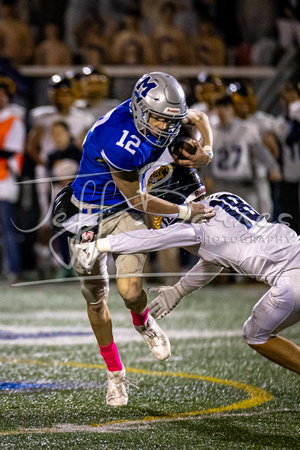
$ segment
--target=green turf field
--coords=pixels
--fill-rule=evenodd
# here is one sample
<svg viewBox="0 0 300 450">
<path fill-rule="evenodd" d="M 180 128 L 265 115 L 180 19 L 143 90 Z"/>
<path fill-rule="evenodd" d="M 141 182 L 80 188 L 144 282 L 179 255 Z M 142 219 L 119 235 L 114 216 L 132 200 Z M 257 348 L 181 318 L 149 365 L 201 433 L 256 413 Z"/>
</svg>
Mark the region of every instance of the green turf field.
<svg viewBox="0 0 300 450">
<path fill-rule="evenodd" d="M 234 285 L 218 285 L 207 287 L 188 297 L 168 316 L 159 322 L 168 335 L 172 348 L 172 357 L 166 362 L 157 362 L 131 324 L 130 315 L 116 292 L 115 283 L 111 287 L 110 306 L 117 345 L 128 376 L 139 382 L 139 389 L 130 386 L 128 407 L 119 408 L 107 407 L 105 403 L 106 372 L 88 321 L 78 282 L 66 282 L 58 284 L 13 288 L 2 287 L 0 329 L 1 354 L 0 359 L 0 448 L 9 449 L 229 449 L 300 449 L 300 399 L 299 376 L 275 365 L 257 354 L 242 341 L 241 330 L 255 303 L 268 288 L 260 284 Z M 300 324 L 284 332 L 284 336 L 300 344 Z"/>
</svg>

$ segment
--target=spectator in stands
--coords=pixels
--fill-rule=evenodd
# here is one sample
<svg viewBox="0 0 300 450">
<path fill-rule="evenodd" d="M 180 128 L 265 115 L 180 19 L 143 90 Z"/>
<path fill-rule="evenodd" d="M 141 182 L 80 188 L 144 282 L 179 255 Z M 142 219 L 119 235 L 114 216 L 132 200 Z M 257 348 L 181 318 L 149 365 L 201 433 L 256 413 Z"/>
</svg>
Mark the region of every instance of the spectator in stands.
<svg viewBox="0 0 300 450">
<path fill-rule="evenodd" d="M 253 134 L 259 133 L 261 141 L 270 152 L 277 162 L 279 161 L 280 148 L 279 140 L 283 138 L 282 125 L 282 120 L 272 115 L 258 109 L 256 94 L 250 81 L 234 82 L 230 83 L 227 89 L 231 94 L 236 116 L 247 123 L 253 128 Z M 265 166 L 264 167 L 259 160 L 255 167 L 255 171 L 257 179 L 257 190 L 260 200 L 259 202 L 262 212 L 267 213 L 277 221 L 280 210 L 278 194 L 279 194 L 280 180 L 269 180 L 268 172 Z"/>
<path fill-rule="evenodd" d="M 290 224 L 291 228 L 295 230 L 299 235 L 300 231 L 300 196 L 299 192 L 300 186 L 300 155 L 299 151 L 300 139 L 300 96 L 299 83 L 288 82 L 281 88 L 281 101 L 284 108 L 287 121 L 287 125 L 286 132 L 281 133 L 282 150 L 281 159 L 283 179 L 280 190 L 280 202 L 284 213 L 291 215 L 286 221 Z"/>
<path fill-rule="evenodd" d="M 215 125 L 219 122 L 219 118 L 216 112 L 215 106 L 216 100 L 222 98 L 226 93 L 226 87 L 222 79 L 218 75 L 214 74 L 210 74 L 204 71 L 201 71 L 198 76 L 197 82 L 194 86 L 194 94 L 196 102 L 190 107 L 204 112 L 208 115 L 211 125 Z"/>
<path fill-rule="evenodd" d="M 58 120 L 66 122 L 69 126 L 72 137 L 75 139 L 77 144 L 81 145 L 83 139 L 87 131 L 95 121 L 94 117 L 90 114 L 74 107 L 75 95 L 70 80 L 64 75 L 54 75 L 49 82 L 49 95 L 52 101 L 52 105 L 37 107 L 30 111 L 30 127 L 28 139 L 27 150 L 32 159 L 35 163 L 35 177 L 40 180 L 47 177 L 46 165 L 49 152 L 53 150 L 54 144 L 51 132 L 51 125 Z M 51 275 L 51 259 L 49 256 L 48 242 L 51 235 L 50 228 L 50 224 L 46 221 L 49 214 L 50 206 L 49 202 L 50 198 L 50 184 L 42 181 L 37 184 L 37 189 L 40 211 L 40 221 L 43 225 L 39 228 L 39 238 L 36 246 L 36 250 L 40 275 L 44 277 Z"/>
<path fill-rule="evenodd" d="M 159 51 L 157 52 L 156 59 L 157 64 L 162 65 L 180 65 L 181 63 L 181 59 L 180 52 L 176 43 L 171 37 L 165 36 L 160 39 L 159 44 Z"/>
<path fill-rule="evenodd" d="M 270 0 L 263 0 L 263 11 L 261 10 L 262 4 L 261 0 L 244 0 L 242 1 L 235 1 L 235 12 L 236 18 L 241 34 L 242 42 L 252 45 L 264 37 L 270 35 L 273 31 L 277 14 L 277 5 L 278 1 Z"/>
<path fill-rule="evenodd" d="M 18 68 L 14 67 L 10 60 L 6 58 L 0 57 L 0 67 L 3 74 L 4 74 L 13 80 L 16 86 L 16 90 L 13 101 L 25 107 L 23 109 L 24 117 L 26 112 L 25 109 L 26 105 L 30 103 L 31 99 L 29 93 L 30 95 L 30 83 L 29 78 L 21 74 Z"/>
<path fill-rule="evenodd" d="M 78 48 L 78 54 L 81 64 L 88 64 L 96 67 L 109 62 L 109 48 L 110 42 L 108 34 L 107 35 L 106 25 L 103 19 L 99 16 L 96 18 L 89 18 L 79 23 L 75 30 L 75 35 Z"/>
<path fill-rule="evenodd" d="M 116 64 L 135 65 L 148 65 L 154 63 L 151 41 L 148 35 L 141 30 L 141 13 L 138 8 L 132 7 L 127 10 L 124 16 L 124 28 L 113 36 L 111 55 L 111 61 Z"/>
<path fill-rule="evenodd" d="M 73 181 L 78 171 L 79 165 L 82 155 L 82 151 L 75 143 L 71 135 L 69 126 L 63 121 L 56 121 L 51 126 L 51 134 L 55 147 L 48 155 L 47 162 L 48 175 L 53 178 L 54 195 L 56 196 L 60 189 L 62 189 L 69 181 Z M 58 262 L 63 268 L 58 272 L 57 277 L 62 278 L 68 277 L 73 275 L 72 269 L 67 266 L 70 264 L 70 258 L 67 238 L 65 234 L 64 234 L 57 237 L 54 242 L 54 246 L 59 255 L 55 255 Z"/>
<path fill-rule="evenodd" d="M 60 34 L 60 30 L 58 24 L 54 22 L 49 22 L 44 25 L 43 30 L 44 34 L 44 38 L 40 44 L 36 47 L 35 54 L 34 63 L 38 65 L 53 66 L 68 65 L 72 65 L 72 54 L 71 50 L 67 44 L 61 39 Z"/>
<path fill-rule="evenodd" d="M 0 56 L 8 59 L 15 65 L 29 64 L 32 60 L 34 48 L 34 41 L 31 29 L 28 25 L 17 17 L 15 10 L 15 1 L 11 0 L 3 0 L 1 8 L 1 13 L 2 19 L 0 23 L 0 39 L 1 45 Z"/>
<path fill-rule="evenodd" d="M 54 185 L 56 186 L 55 195 L 58 193 L 58 190 L 65 186 L 69 181 L 73 181 L 77 173 L 82 154 L 82 150 L 77 146 L 71 134 L 70 129 L 67 123 L 63 121 L 55 121 L 51 126 L 50 131 L 54 144 L 54 149 L 48 154 L 47 161 L 47 168 L 50 176 L 57 177 L 65 177 L 65 179 L 54 180 Z M 61 172 L 65 172 L 62 176 Z M 64 169 L 60 168 L 58 167 L 64 167 Z M 69 164 L 69 170 L 67 169 Z"/>
<path fill-rule="evenodd" d="M 242 2 L 235 1 L 235 13 L 241 36 L 241 42 L 236 46 L 235 53 L 234 63 L 239 66 L 256 65 L 268 65 L 273 64 L 276 55 L 277 45 L 275 35 L 275 23 L 277 12 L 277 2 L 273 0 L 265 0 L 263 4 L 264 8 L 263 15 L 260 8 L 262 4 L 260 0 L 245 0 Z"/>
<path fill-rule="evenodd" d="M 75 73 L 72 78 L 73 82 L 78 85 L 78 98 L 73 105 L 93 115 L 96 121 L 101 117 L 121 103 L 118 99 L 109 98 L 110 80 L 107 74 L 102 67 L 95 68 L 92 66 L 84 66 L 79 73 Z"/>
<path fill-rule="evenodd" d="M 18 199 L 19 191 L 19 187 L 16 183 L 18 176 L 20 176 L 26 137 L 26 131 L 24 122 L 22 118 L 14 113 L 9 106 L 16 89 L 14 82 L 8 77 L 1 75 L 0 78 L 0 217 L 1 235 L 2 271 L 5 272 L 9 282 L 13 283 L 17 281 L 21 268 L 21 258 L 17 231 L 12 221 L 15 221 L 16 211 L 16 203 Z"/>
<path fill-rule="evenodd" d="M 193 60 L 194 64 L 209 66 L 224 66 L 226 63 L 226 47 L 225 43 L 223 39 L 217 31 L 217 30 L 212 19 L 208 17 L 199 17 L 198 26 L 198 33 L 192 41 L 193 56 Z"/>
<path fill-rule="evenodd" d="M 153 42 L 153 46 L 156 50 L 156 54 L 161 53 L 161 46 L 167 42 L 170 50 L 171 44 L 172 42 L 172 53 L 176 48 L 176 59 L 179 64 L 192 64 L 190 46 L 187 45 L 188 37 L 183 28 L 179 27 L 176 23 L 177 5 L 171 1 L 164 1 L 158 10 L 157 20 L 154 27 L 152 40 Z"/>
<path fill-rule="evenodd" d="M 278 38 L 281 49 L 286 50 L 290 47 L 294 45 L 300 47 L 300 0 L 281 0 L 279 3 L 279 16 L 277 22 Z"/>
<path fill-rule="evenodd" d="M 127 8 L 136 5 L 136 0 L 88 0 L 68 0 L 68 3 L 65 14 L 65 19 L 66 41 L 71 46 L 73 53 L 77 54 L 79 51 L 78 45 L 75 34 L 77 28 L 80 22 L 91 19 L 97 20 L 101 17 L 104 21 L 107 28 L 107 35 L 114 35 L 118 29 Z M 91 64 L 91 60 L 87 63 Z"/>
<path fill-rule="evenodd" d="M 176 25 L 185 31 L 188 36 L 192 36 L 196 34 L 197 22 L 193 0 L 173 0 L 173 4 L 176 10 L 176 14 L 175 21 Z M 147 0 L 140 0 L 140 5 L 143 16 L 143 25 L 146 30 L 151 34 L 157 23 L 159 19 L 160 9 L 165 0 L 153 0 L 150 2 Z M 197 4 L 200 2 L 197 0 Z"/>
</svg>

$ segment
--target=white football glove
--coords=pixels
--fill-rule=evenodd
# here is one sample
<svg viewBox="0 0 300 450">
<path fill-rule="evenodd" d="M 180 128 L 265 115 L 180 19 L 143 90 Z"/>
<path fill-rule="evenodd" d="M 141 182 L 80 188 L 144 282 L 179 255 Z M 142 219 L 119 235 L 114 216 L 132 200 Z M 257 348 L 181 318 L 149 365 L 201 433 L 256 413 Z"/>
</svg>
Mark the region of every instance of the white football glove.
<svg viewBox="0 0 300 450">
<path fill-rule="evenodd" d="M 78 250 L 77 254 L 77 258 L 78 262 L 83 269 L 87 271 L 91 271 L 100 253 L 97 247 L 96 246 L 96 241 L 91 241 L 93 242 L 82 242 L 81 244 L 77 244 L 76 247 Z"/>
<path fill-rule="evenodd" d="M 149 288 L 149 292 L 157 292 L 159 293 L 158 297 L 153 300 L 149 305 L 149 313 L 156 319 L 160 319 L 164 317 L 178 305 L 185 294 L 179 282 L 173 286 L 164 286 Z"/>
</svg>

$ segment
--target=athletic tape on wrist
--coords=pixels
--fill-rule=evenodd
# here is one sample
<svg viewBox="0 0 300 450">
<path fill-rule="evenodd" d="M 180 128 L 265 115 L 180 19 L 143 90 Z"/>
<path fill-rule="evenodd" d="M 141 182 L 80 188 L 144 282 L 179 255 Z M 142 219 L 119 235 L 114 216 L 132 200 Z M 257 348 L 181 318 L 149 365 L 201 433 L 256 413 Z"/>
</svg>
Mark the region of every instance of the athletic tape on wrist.
<svg viewBox="0 0 300 450">
<path fill-rule="evenodd" d="M 181 296 L 182 297 L 183 297 L 187 294 L 186 293 L 184 289 L 180 283 L 181 282 L 179 282 L 174 285 L 174 286 L 177 290 Z"/>
<path fill-rule="evenodd" d="M 178 205 L 179 211 L 178 215 L 178 219 L 185 220 L 189 220 L 189 219 L 191 215 L 191 209 L 189 205 Z"/>
<path fill-rule="evenodd" d="M 209 157 L 209 161 L 207 162 L 205 166 L 206 166 L 212 161 L 213 157 L 213 151 L 211 146 L 209 145 L 205 145 L 203 148 L 203 149 Z"/>
<path fill-rule="evenodd" d="M 99 238 L 101 239 L 96 239 L 95 242 L 96 249 L 100 252 L 110 252 L 111 250 L 111 246 L 108 238 Z"/>
</svg>

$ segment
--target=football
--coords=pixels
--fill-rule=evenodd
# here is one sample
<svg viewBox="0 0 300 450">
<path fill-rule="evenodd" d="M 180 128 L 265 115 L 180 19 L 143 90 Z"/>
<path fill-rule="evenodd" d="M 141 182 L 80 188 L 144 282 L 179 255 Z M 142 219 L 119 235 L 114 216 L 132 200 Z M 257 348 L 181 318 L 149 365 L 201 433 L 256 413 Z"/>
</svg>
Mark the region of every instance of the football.
<svg viewBox="0 0 300 450">
<path fill-rule="evenodd" d="M 186 150 L 191 155 L 196 154 L 197 148 L 193 143 L 194 140 L 200 142 L 201 136 L 200 132 L 194 125 L 186 124 L 187 125 L 182 125 L 179 133 L 172 143 L 171 143 L 169 147 L 169 151 L 172 156 L 174 155 L 182 159 L 187 159 L 187 157 L 182 154 L 182 149 Z"/>
</svg>

